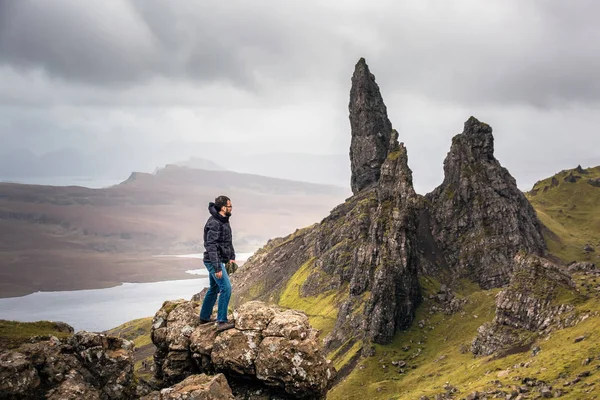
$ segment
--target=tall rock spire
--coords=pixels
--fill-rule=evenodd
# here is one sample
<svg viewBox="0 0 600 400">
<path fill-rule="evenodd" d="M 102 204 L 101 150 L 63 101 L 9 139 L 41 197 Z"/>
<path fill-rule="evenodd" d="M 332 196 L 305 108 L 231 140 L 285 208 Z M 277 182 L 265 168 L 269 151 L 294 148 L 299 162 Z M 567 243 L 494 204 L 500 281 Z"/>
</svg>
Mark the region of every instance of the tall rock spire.
<svg viewBox="0 0 600 400">
<path fill-rule="evenodd" d="M 349 116 L 352 136 L 350 149 L 351 171 L 351 187 L 354 194 L 374 185 L 379 181 L 381 167 L 387 157 L 392 129 L 392 125 L 387 116 L 387 110 L 373 74 L 371 74 L 364 58 L 361 58 L 356 65 L 352 79 L 352 85 L 350 93 L 349 110 Z"/>
</svg>

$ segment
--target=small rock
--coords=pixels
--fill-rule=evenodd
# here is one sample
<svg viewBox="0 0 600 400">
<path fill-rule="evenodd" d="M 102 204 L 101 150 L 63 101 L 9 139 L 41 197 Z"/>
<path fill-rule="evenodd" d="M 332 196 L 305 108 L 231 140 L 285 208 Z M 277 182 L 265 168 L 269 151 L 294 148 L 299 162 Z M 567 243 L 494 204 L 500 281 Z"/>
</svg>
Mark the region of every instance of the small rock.
<svg viewBox="0 0 600 400">
<path fill-rule="evenodd" d="M 510 369 L 508 369 L 498 372 L 497 377 L 500 378 L 508 376 L 510 372 Z"/>
<path fill-rule="evenodd" d="M 576 337 L 574 341 L 574 343 L 578 343 L 584 340 L 585 340 L 586 337 L 584 336 L 578 336 L 580 337 Z"/>
<path fill-rule="evenodd" d="M 552 398 L 553 396 L 552 392 L 549 388 L 545 386 L 540 389 L 540 393 L 543 398 Z"/>
<path fill-rule="evenodd" d="M 582 366 L 586 366 L 590 364 L 592 360 L 592 358 L 588 358 L 590 357 L 587 358 L 582 361 Z"/>
<path fill-rule="evenodd" d="M 476 400 L 480 399 L 479 394 L 480 393 L 476 391 L 472 393 L 468 395 L 467 394 L 466 400 Z"/>
<path fill-rule="evenodd" d="M 579 378 L 588 377 L 592 374 L 591 373 L 590 371 L 584 371 L 580 373 L 576 376 Z"/>
</svg>

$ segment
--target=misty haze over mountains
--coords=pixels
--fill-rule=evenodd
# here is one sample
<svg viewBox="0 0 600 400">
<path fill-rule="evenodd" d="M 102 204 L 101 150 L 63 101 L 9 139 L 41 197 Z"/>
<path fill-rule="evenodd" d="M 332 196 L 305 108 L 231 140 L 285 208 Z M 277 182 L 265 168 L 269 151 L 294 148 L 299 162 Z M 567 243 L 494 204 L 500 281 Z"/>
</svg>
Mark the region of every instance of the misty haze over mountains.
<svg viewBox="0 0 600 400">
<path fill-rule="evenodd" d="M 130 146 L 120 146 L 106 147 L 90 154 L 75 148 L 65 148 L 44 154 L 37 155 L 26 149 L 20 149 L 0 154 L 0 179 L 12 179 L 16 181 L 20 178 L 59 176 L 111 177 L 126 179 L 131 172 L 152 172 L 169 164 L 175 164 L 192 168 L 211 170 L 227 170 L 322 184 L 330 184 L 343 187 L 349 186 L 349 160 L 347 155 L 325 155 L 294 153 L 249 152 L 246 143 L 238 143 L 227 145 L 220 143 L 195 143 L 173 142 L 160 147 L 144 145 L 134 148 Z"/>
<path fill-rule="evenodd" d="M 86 152 L 69 146 L 43 154 L 36 154 L 27 149 L 20 148 L 0 153 L 0 181 L 7 180 L 16 182 L 45 184 L 45 181 L 36 182 L 35 178 L 62 177 L 109 178 L 123 181 L 133 172 L 144 172 L 151 173 L 170 164 L 174 164 L 196 169 L 213 170 L 226 170 L 292 180 L 349 187 L 350 178 L 348 154 L 314 154 L 287 152 L 277 152 L 261 151 L 250 143 L 230 143 L 171 142 L 161 146 L 145 144 L 135 145 L 118 145 L 108 146 L 94 152 Z M 501 163 L 513 171 L 519 187 L 523 191 L 528 191 L 540 176 L 556 172 L 560 160 L 550 159 L 546 163 L 512 166 L 500 158 Z M 416 177 L 415 186 L 418 192 L 424 195 L 443 180 L 441 169 L 425 169 L 420 166 L 430 162 L 428 155 L 409 153 L 409 163 Z M 600 158 L 587 158 L 579 161 L 584 168 L 600 164 Z M 576 166 L 565 163 L 558 168 L 572 168 Z"/>
</svg>

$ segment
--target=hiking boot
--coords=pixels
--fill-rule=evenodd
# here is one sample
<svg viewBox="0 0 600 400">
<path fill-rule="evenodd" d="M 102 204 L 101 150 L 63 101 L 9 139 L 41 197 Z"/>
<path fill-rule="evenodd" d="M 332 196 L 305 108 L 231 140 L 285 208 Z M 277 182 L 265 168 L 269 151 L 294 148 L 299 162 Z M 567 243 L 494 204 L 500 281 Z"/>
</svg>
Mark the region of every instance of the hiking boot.
<svg viewBox="0 0 600 400">
<path fill-rule="evenodd" d="M 218 322 L 217 325 L 217 331 L 219 332 L 234 328 L 235 326 L 234 322 Z"/>
<path fill-rule="evenodd" d="M 201 326 L 202 325 L 209 323 L 213 323 L 216 321 L 213 319 L 209 320 L 205 320 L 200 318 L 199 322 Z"/>
</svg>

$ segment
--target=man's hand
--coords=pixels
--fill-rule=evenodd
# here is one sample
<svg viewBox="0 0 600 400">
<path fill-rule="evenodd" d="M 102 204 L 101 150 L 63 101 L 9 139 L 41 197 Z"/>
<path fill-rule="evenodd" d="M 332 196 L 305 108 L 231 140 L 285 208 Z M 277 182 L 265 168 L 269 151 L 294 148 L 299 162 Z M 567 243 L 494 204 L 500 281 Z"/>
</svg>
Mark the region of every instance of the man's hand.
<svg viewBox="0 0 600 400">
<path fill-rule="evenodd" d="M 222 279 L 222 271 L 218 271 L 220 272 L 215 273 L 216 278 L 218 279 Z"/>
<path fill-rule="evenodd" d="M 236 261 L 234 260 L 230 260 L 230 263 L 236 263 Z"/>
</svg>

